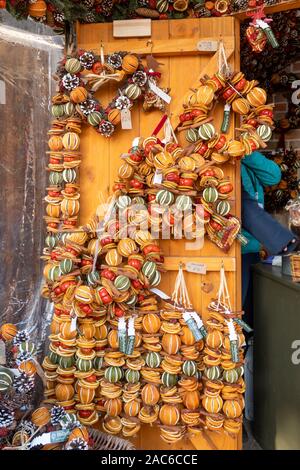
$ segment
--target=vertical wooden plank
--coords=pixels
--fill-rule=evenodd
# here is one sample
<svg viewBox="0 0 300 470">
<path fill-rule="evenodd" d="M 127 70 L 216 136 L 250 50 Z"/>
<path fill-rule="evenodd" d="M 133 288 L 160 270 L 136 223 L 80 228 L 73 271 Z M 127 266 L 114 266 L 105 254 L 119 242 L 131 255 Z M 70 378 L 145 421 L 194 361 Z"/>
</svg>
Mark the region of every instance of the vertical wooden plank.
<svg viewBox="0 0 300 470">
<path fill-rule="evenodd" d="M 89 126 L 85 126 L 82 133 L 80 149 L 82 153 L 82 160 L 80 168 L 80 189 L 81 187 L 80 223 L 85 224 L 95 212 L 98 205 L 109 197 L 110 165 L 109 140 L 97 133 L 94 129 Z M 79 29 L 80 31 L 78 47 L 83 49 L 86 42 L 95 44 L 95 52 L 99 53 L 100 45 L 99 28 L 95 29 L 95 25 L 91 28 L 86 28 L 86 25 L 81 25 Z M 100 89 L 95 96 L 103 103 L 108 102 L 109 93 L 107 89 Z M 110 24 L 103 24 L 101 27 L 101 39 L 108 41 Z"/>
<path fill-rule="evenodd" d="M 122 130 L 121 125 L 115 131 L 113 138 L 109 139 L 110 170 L 109 185 L 109 191 L 112 195 L 112 189 L 115 181 L 116 181 L 118 173 L 118 169 L 122 163 L 120 156 L 122 153 L 126 153 L 132 145 L 133 139 L 139 134 L 140 118 L 139 113 L 140 103 L 138 100 L 131 109 L 132 129 L 130 130 Z M 109 101 L 118 94 L 118 84 L 111 84 L 109 87 Z M 118 41 L 113 38 L 113 28 L 112 23 L 110 23 L 108 33 L 108 41 L 112 43 L 113 39 L 116 42 L 116 52 L 120 50 L 118 47 Z M 129 43 L 127 52 L 130 52 L 130 41 Z M 105 46 L 105 42 L 104 45 L 104 52 L 106 55 Z"/>
</svg>

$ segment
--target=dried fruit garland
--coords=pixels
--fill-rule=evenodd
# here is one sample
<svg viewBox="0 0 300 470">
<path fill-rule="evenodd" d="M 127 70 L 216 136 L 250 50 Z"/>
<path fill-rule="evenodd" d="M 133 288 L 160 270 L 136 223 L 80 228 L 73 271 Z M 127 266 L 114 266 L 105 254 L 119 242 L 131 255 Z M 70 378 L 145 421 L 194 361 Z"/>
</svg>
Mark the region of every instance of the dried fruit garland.
<svg viewBox="0 0 300 470">
<path fill-rule="evenodd" d="M 193 146 L 194 151 L 198 152 L 206 158 L 220 164 L 232 159 L 239 159 L 266 145 L 271 138 L 273 125 L 273 105 L 266 104 L 267 96 L 265 90 L 259 87 L 257 80 L 247 81 L 243 73 L 239 72 L 227 78 L 221 73 L 216 73 L 213 77 L 203 79 L 197 89 L 193 90 L 187 95 L 183 104 L 184 110 L 180 117 L 181 126 L 179 130 L 187 129 L 186 138 Z M 208 116 L 215 103 L 219 99 L 225 100 L 223 122 L 219 132 L 211 122 L 212 118 Z M 235 130 L 240 133 L 240 138 L 228 139 L 225 135 L 229 128 L 231 109 L 241 117 L 241 126 Z"/>
<path fill-rule="evenodd" d="M 114 187 L 117 211 L 128 210 L 134 204 L 139 204 L 140 210 L 129 219 L 129 238 L 125 237 L 118 223 L 111 219 L 106 222 L 99 240 L 99 220 L 95 219 L 88 225 L 69 232 L 69 228 L 76 225 L 79 207 L 75 168 L 81 160 L 78 152 L 80 127 L 76 118 L 69 118 L 65 121 L 53 121 L 49 145 L 59 142 L 63 149 L 59 151 L 50 150 L 50 186 L 48 190 L 46 216 L 48 234 L 44 256 L 47 262 L 44 272 L 46 281 L 42 294 L 54 302 L 55 311 L 51 326 L 49 355 L 43 361 L 47 383 L 45 393 L 46 403 L 57 403 L 70 413 L 76 413 L 82 425 L 93 425 L 99 418 L 98 412 L 106 413 L 102 428 L 113 435 L 121 432 L 127 437 L 137 434 L 141 423 L 162 422 L 161 434 L 164 441 L 174 442 L 182 437 L 186 430 L 201 423 L 199 405 L 201 384 L 199 380 L 199 352 L 204 346 L 201 341 L 196 349 L 180 312 L 166 306 L 162 314 L 156 298 L 148 289 L 160 283 L 163 258 L 157 242 L 152 239 L 150 232 L 137 229 L 143 219 L 152 217 L 156 202 L 161 208 L 176 198 L 175 204 L 180 211 L 190 206 L 193 197 L 198 197 L 208 210 L 203 213 L 212 230 L 221 228 L 213 225 L 228 220 L 223 216 L 212 215 L 215 207 L 224 206 L 233 186 L 224 179 L 223 171 L 217 167 L 200 172 L 203 161 L 198 153 L 187 158 L 180 147 L 174 143 L 162 147 L 155 136 L 144 140 L 130 150 L 119 170 L 119 180 Z M 121 331 L 119 317 L 131 321 L 132 335 L 128 326 L 128 336 L 133 338 L 131 350 L 121 349 Z M 158 169 L 163 175 L 161 188 L 153 186 L 152 179 Z M 186 406 L 183 411 L 173 405 L 182 403 Z M 181 378 L 177 389 L 178 374 L 193 378 Z M 192 178 L 181 178 L 187 171 Z M 180 351 L 182 358 L 172 357 Z M 237 220 L 235 235 L 240 227 Z M 221 197 L 216 206 L 219 191 Z M 76 316 L 76 326 L 73 319 L 74 312 Z M 191 229 L 196 221 L 191 220 Z"/>
<path fill-rule="evenodd" d="M 45 23 L 49 26 L 57 30 L 61 30 L 64 26 L 65 21 L 72 22 L 79 21 L 82 23 L 96 23 L 107 22 L 115 20 L 130 19 L 139 17 L 157 20 L 208 17 L 219 17 L 258 6 L 263 4 L 268 5 L 272 5 L 281 1 L 279 0 L 189 0 L 85 0 L 79 2 L 76 0 L 64 0 L 63 2 L 59 0 L 23 0 L 19 1 L 13 0 L 2 0 L 2 8 L 5 8 L 5 2 L 7 10 L 18 19 L 23 19 L 29 16 L 37 21 Z"/>
<path fill-rule="evenodd" d="M 65 58 L 59 66 L 56 74 L 59 84 L 60 93 L 53 98 L 52 115 L 59 120 L 75 116 L 92 126 L 103 136 L 110 137 L 122 120 L 122 113 L 129 111 L 137 100 L 144 99 L 143 108 L 145 112 L 153 108 L 164 109 L 164 101 L 152 91 L 151 85 L 156 85 L 161 73 L 145 68 L 137 55 L 125 52 L 117 52 L 102 58 L 95 55 L 91 52 L 81 50 L 73 57 Z M 101 87 L 111 82 L 119 83 L 118 95 L 105 107 L 94 97 L 94 93 Z"/>
<path fill-rule="evenodd" d="M 16 325 L 9 323 L 1 324 L 0 331 L 0 342 L 2 358 L 0 369 L 0 450 L 3 448 L 21 424 L 21 420 L 31 407 L 33 400 L 33 392 L 36 385 L 36 381 L 37 365 L 35 356 L 37 352 L 35 344 L 30 339 L 30 333 L 26 330 L 18 330 Z"/>
</svg>

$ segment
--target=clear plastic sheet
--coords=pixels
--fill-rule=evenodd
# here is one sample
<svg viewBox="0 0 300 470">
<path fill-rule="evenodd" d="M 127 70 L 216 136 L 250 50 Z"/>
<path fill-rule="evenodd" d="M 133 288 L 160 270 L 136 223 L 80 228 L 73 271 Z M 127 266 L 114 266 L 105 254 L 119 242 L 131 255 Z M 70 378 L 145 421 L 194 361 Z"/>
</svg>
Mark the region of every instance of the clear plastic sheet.
<svg viewBox="0 0 300 470">
<path fill-rule="evenodd" d="M 46 165 L 47 135 L 50 121 L 49 104 L 54 88 L 54 83 L 51 77 L 63 52 L 63 37 L 54 36 L 51 30 L 43 25 L 32 22 L 17 22 L 7 13 L 3 13 L 0 24 L 0 192 L 0 239 L 1 243 L 0 278 L 0 323 L 9 322 L 17 324 L 20 329 L 28 328 L 34 341 L 43 346 L 51 316 L 51 305 L 40 297 L 42 282 L 43 263 L 40 259 L 44 243 L 45 233 L 43 218 L 45 189 L 47 185 Z"/>
</svg>

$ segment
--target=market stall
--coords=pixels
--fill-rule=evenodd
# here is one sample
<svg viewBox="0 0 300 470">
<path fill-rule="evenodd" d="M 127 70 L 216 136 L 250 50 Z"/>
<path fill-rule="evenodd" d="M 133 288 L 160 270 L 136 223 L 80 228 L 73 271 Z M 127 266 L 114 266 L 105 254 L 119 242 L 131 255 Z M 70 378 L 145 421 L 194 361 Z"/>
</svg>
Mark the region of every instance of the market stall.
<svg viewBox="0 0 300 470">
<path fill-rule="evenodd" d="M 256 150 L 265 151 L 274 131 L 274 104 L 267 94 L 268 80 L 256 75 L 256 68 L 240 70 L 240 21 L 244 14 L 227 2 L 207 2 L 200 8 L 193 5 L 201 2 L 130 2 L 130 13 L 122 2 L 86 2 L 81 6 L 68 1 L 63 12 L 58 3 L 37 1 L 19 11 L 20 3 L 7 2 L 9 10 L 22 17 L 31 16 L 55 28 L 66 28 L 66 49 L 55 74 L 56 88 L 51 98 L 45 165 L 47 177 L 44 216 L 46 234 L 42 257 L 44 263 L 42 295 L 52 307 L 49 336 L 45 353 L 39 362 L 29 333 L 7 322 L 1 325 L 2 348 L 7 352 L 0 373 L 2 393 L 7 403 L 13 399 L 14 407 L 1 408 L 0 421 L 7 447 L 80 450 L 101 449 L 101 445 L 122 449 L 241 450 L 245 384 L 244 361 L 245 332 L 250 330 L 244 322 L 241 301 L 241 245 L 248 243 L 241 231 L 240 160 Z M 245 33 L 251 52 L 262 53 L 266 46 L 277 50 L 279 37 L 260 7 Z M 34 391 L 34 378 L 45 391 L 40 406 L 32 412 L 29 425 L 16 428 L 17 407 L 21 402 L 27 415 L 31 410 L 24 394 Z M 281 11 L 294 2 L 276 2 L 269 11 Z M 270 193 L 290 188 L 288 178 L 285 188 L 269 188 Z M 123 21 L 99 23 L 103 17 Z M 295 170 L 297 156 L 290 164 Z"/>
</svg>

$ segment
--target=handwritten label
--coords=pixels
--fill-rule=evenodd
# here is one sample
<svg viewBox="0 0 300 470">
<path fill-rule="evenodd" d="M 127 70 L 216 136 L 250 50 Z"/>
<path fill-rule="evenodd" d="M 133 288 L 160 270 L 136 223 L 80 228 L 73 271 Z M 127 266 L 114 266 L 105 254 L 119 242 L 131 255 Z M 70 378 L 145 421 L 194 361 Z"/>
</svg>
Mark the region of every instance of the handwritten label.
<svg viewBox="0 0 300 470">
<path fill-rule="evenodd" d="M 197 44 L 197 50 L 202 51 L 217 51 L 218 49 L 218 42 L 216 41 L 199 41 Z"/>
<path fill-rule="evenodd" d="M 205 264 L 201 263 L 192 262 L 188 262 L 187 264 L 186 262 L 186 271 L 194 273 L 201 274 L 205 275 L 207 271 L 207 268 Z"/>
<path fill-rule="evenodd" d="M 128 130 L 132 129 L 132 125 L 131 114 L 130 110 L 127 108 L 121 110 L 121 125 L 122 129 L 127 130 Z"/>
<path fill-rule="evenodd" d="M 153 81 L 149 80 L 149 86 L 152 91 L 164 101 L 168 104 L 171 102 L 171 96 L 166 93 L 156 85 Z"/>
</svg>

